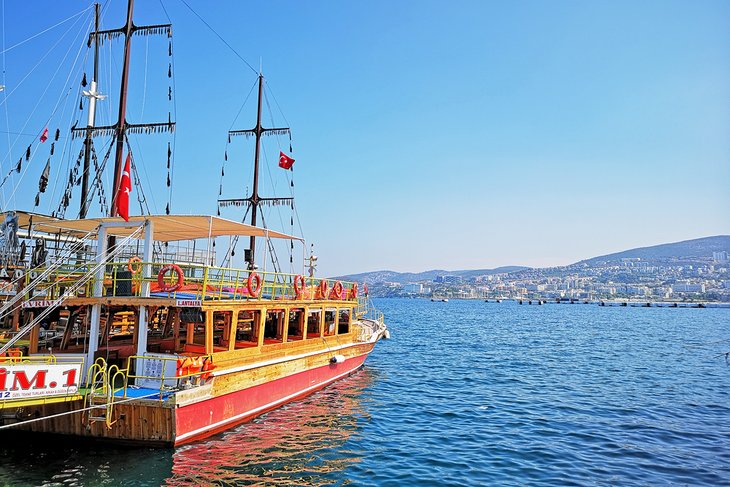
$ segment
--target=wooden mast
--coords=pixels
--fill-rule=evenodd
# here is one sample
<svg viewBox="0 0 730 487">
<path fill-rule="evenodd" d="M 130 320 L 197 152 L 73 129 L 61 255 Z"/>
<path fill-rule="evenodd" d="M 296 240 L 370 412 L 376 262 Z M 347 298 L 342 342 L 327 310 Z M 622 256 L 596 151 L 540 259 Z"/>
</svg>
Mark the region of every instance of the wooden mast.
<svg viewBox="0 0 730 487">
<path fill-rule="evenodd" d="M 258 97 L 257 120 L 256 127 L 254 128 L 256 140 L 255 144 L 254 175 L 252 193 L 250 199 L 252 207 L 251 218 L 251 225 L 256 227 L 257 221 L 257 211 L 259 203 L 258 188 L 259 157 L 260 155 L 260 141 L 263 130 L 261 124 L 262 101 L 263 87 L 263 75 L 259 72 L 258 83 Z M 250 236 L 250 246 L 251 258 L 249 265 L 250 269 L 254 269 L 255 243 L 255 236 Z"/>
<path fill-rule="evenodd" d="M 131 42 L 131 38 L 134 27 L 132 18 L 133 16 L 134 0 L 128 0 L 127 18 L 125 26 L 123 27 L 125 38 L 124 56 L 120 89 L 120 95 L 119 112 L 116 130 L 116 147 L 113 186 L 112 201 L 109 210 L 109 216 L 113 217 L 118 215 L 116 205 L 117 195 L 121 177 L 123 150 L 126 133 L 126 115 L 127 95 L 128 75 L 130 58 Z"/>
<path fill-rule="evenodd" d="M 162 24 L 143 26 L 136 26 L 133 22 L 134 0 L 128 0 L 126 24 L 121 28 L 99 31 L 97 22 L 97 29 L 90 35 L 89 46 L 93 38 L 96 45 L 96 52 L 98 52 L 99 39 L 105 37 L 112 39 L 123 35 L 125 39 L 124 55 L 120 87 L 120 98 L 117 124 L 109 126 L 90 126 L 72 129 L 72 133 L 77 134 L 85 132 L 91 137 L 100 134 L 114 134 L 116 138 L 116 145 L 112 199 L 109 211 L 109 216 L 117 216 L 116 200 L 121 177 L 124 144 L 126 139 L 126 133 L 131 129 L 133 133 L 155 133 L 161 131 L 174 131 L 175 123 L 168 118 L 168 122 L 140 124 L 128 124 L 126 118 L 126 113 L 131 47 L 131 39 L 134 34 L 159 34 L 166 33 L 170 38 L 171 34 L 171 24 Z M 96 58 L 95 59 L 95 79 L 97 71 Z"/>
<path fill-rule="evenodd" d="M 247 198 L 243 199 L 222 199 L 218 200 L 220 206 L 247 204 L 251 207 L 251 225 L 256 226 L 257 224 L 258 207 L 263 203 L 291 203 L 294 198 L 263 198 L 258 195 L 258 182 L 261 138 L 263 135 L 272 134 L 276 134 L 280 135 L 289 134 L 290 129 L 287 127 L 263 128 L 261 123 L 263 94 L 263 74 L 259 72 L 258 81 L 258 95 L 257 118 L 256 126 L 253 129 L 229 131 L 229 137 L 241 135 L 249 136 L 255 135 L 254 173 L 253 186 L 251 195 Z M 255 269 L 255 251 L 256 237 L 250 236 L 250 255 L 248 262 L 248 266 L 251 270 Z"/>
</svg>

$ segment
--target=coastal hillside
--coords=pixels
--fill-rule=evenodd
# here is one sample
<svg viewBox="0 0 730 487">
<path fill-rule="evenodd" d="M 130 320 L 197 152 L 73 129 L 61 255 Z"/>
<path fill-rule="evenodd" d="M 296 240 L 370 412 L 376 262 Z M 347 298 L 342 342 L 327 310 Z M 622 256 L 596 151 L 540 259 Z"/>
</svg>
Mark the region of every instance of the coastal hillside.
<svg viewBox="0 0 730 487">
<path fill-rule="evenodd" d="M 619 262 L 623 259 L 639 259 L 653 263 L 659 263 L 669 260 L 691 260 L 712 257 L 713 252 L 725 251 L 730 253 L 730 235 L 720 235 L 702 238 L 633 249 L 596 257 L 578 262 L 575 264 L 586 264 L 590 266 L 603 265 L 615 262 Z"/>
<path fill-rule="evenodd" d="M 680 261 L 686 264 L 699 263 L 712 258 L 714 252 L 727 251 L 730 255 L 730 235 L 720 235 L 684 241 L 637 248 L 595 257 L 577 262 L 567 267 L 552 268 L 553 272 L 567 271 L 575 266 L 586 267 L 600 267 L 620 263 L 622 259 L 639 259 L 652 265 L 660 265 L 672 261 Z M 388 282 L 392 283 L 405 284 L 417 282 L 431 282 L 438 276 L 458 276 L 466 280 L 484 275 L 508 273 L 517 273 L 521 271 L 536 272 L 541 270 L 522 266 L 505 266 L 492 269 L 460 270 L 452 271 L 437 269 L 416 273 L 403 273 L 387 270 L 376 271 L 335 277 L 337 279 L 375 284 Z"/>
<path fill-rule="evenodd" d="M 438 276 L 459 276 L 465 279 L 473 278 L 477 276 L 495 274 L 508 273 L 528 269 L 528 267 L 520 266 L 504 266 L 492 269 L 464 270 L 449 271 L 445 270 L 431 270 L 418 273 L 402 273 L 386 270 L 339 276 L 334 278 L 348 281 L 365 282 L 370 284 L 388 282 L 404 284 L 412 282 L 432 281 Z"/>
</svg>

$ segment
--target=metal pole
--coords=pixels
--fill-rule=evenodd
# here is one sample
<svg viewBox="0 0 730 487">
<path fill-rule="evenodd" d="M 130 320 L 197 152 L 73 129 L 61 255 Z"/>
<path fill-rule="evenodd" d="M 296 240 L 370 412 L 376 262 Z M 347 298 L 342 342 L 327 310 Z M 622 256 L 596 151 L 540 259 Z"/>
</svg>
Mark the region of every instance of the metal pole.
<svg viewBox="0 0 730 487">
<path fill-rule="evenodd" d="M 96 99 L 96 94 L 98 75 L 99 41 L 98 37 L 99 27 L 99 23 L 100 3 L 95 3 L 95 31 L 94 42 L 95 46 L 94 57 L 94 70 L 92 79 L 90 85 L 87 130 L 84 145 L 85 149 L 83 170 L 82 177 L 80 212 L 79 217 L 82 219 L 86 218 L 90 202 L 87 201 L 88 191 L 88 181 L 90 169 L 90 160 L 92 140 L 92 131 L 95 121 Z"/>
</svg>

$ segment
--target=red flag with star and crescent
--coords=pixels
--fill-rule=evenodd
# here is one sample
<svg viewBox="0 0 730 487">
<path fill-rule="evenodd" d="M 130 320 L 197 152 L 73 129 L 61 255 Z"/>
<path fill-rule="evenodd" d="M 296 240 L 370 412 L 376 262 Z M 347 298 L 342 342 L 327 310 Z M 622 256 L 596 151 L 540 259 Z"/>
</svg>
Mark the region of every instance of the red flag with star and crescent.
<svg viewBox="0 0 730 487">
<path fill-rule="evenodd" d="M 121 177 L 117 199 L 117 212 L 125 221 L 129 221 L 129 196 L 131 192 L 131 179 L 130 175 L 131 155 L 132 154 L 128 153 L 125 163 L 124 169 Z"/>
<path fill-rule="evenodd" d="M 287 155 L 280 151 L 279 167 L 283 168 L 287 170 L 291 169 L 295 160 Z"/>
</svg>

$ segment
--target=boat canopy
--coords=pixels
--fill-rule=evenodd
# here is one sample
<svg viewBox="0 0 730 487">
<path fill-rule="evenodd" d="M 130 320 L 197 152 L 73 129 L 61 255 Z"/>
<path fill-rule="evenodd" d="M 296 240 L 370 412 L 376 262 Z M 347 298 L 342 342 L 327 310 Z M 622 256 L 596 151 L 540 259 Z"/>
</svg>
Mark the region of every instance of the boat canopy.
<svg viewBox="0 0 730 487">
<path fill-rule="evenodd" d="M 302 238 L 214 216 L 196 215 L 164 215 L 130 216 L 128 226 L 116 226 L 125 221 L 119 217 L 92 218 L 73 220 L 63 220 L 40 215 L 33 215 L 32 224 L 32 231 L 53 234 L 58 233 L 80 237 L 96 232 L 102 223 L 114 223 L 114 226 L 107 226 L 107 235 L 125 238 L 135 232 L 146 220 L 153 223 L 154 240 L 166 242 L 201 239 L 223 236 L 245 236 L 264 237 L 303 241 Z M 17 211 L 20 229 L 28 226 L 30 214 Z"/>
</svg>

